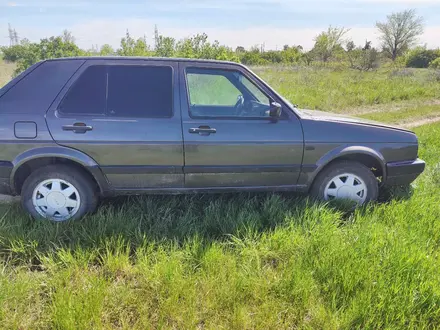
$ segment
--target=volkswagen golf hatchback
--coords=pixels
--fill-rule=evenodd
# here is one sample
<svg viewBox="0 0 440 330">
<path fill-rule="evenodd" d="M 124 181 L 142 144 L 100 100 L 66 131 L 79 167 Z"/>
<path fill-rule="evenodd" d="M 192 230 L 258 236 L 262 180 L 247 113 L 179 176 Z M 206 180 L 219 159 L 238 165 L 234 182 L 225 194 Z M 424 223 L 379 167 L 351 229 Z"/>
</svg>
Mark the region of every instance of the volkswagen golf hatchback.
<svg viewBox="0 0 440 330">
<path fill-rule="evenodd" d="M 295 191 L 309 193 L 321 200 L 348 199 L 360 204 L 376 199 L 380 187 L 409 184 L 423 172 L 426 163 L 418 159 L 418 140 L 414 133 L 401 128 L 329 113 L 297 109 L 246 67 L 235 63 L 186 59 L 85 57 L 48 60 L 35 64 L 0 90 L 0 192 L 20 196 L 23 206 L 33 217 L 61 221 L 79 218 L 95 209 L 100 197 L 122 194 L 150 193 L 154 194 L 247 191 Z"/>
</svg>

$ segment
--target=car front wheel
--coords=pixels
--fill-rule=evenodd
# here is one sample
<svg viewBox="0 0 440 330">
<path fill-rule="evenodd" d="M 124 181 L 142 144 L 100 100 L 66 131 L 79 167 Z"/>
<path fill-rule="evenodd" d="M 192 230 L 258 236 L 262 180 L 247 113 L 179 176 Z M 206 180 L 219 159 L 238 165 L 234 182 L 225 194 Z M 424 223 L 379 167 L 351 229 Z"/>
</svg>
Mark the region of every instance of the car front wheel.
<svg viewBox="0 0 440 330">
<path fill-rule="evenodd" d="M 22 205 L 27 212 L 31 214 L 34 218 L 47 219 L 53 221 L 60 222 L 69 220 L 78 219 L 88 213 L 92 212 L 97 208 L 98 198 L 93 182 L 81 171 L 74 167 L 66 165 L 51 165 L 35 171 L 26 179 L 22 188 Z"/>
<path fill-rule="evenodd" d="M 371 170 L 362 164 L 354 161 L 340 161 L 332 164 L 319 173 L 315 180 L 311 190 L 312 196 L 320 200 L 326 201 L 337 200 L 351 200 L 360 206 L 371 201 L 377 200 L 378 196 L 378 181 Z"/>
</svg>

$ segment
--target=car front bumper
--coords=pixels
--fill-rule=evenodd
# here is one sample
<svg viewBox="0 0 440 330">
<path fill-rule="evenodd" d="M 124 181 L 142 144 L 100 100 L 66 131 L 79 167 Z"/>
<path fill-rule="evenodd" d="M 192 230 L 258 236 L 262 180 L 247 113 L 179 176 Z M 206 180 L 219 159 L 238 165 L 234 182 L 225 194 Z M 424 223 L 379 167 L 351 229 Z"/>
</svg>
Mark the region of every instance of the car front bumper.
<svg viewBox="0 0 440 330">
<path fill-rule="evenodd" d="M 413 182 L 424 170 L 426 165 L 424 161 L 419 159 L 411 161 L 407 161 L 395 162 L 387 163 L 387 176 L 385 184 L 389 186 L 403 185 L 407 185 Z"/>
</svg>

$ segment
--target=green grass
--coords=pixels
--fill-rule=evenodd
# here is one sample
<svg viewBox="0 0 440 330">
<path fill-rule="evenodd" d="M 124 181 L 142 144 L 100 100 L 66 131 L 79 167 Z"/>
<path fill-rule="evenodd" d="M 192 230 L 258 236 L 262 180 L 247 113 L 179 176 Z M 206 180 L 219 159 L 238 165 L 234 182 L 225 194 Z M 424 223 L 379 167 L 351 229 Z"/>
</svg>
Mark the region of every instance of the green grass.
<svg viewBox="0 0 440 330">
<path fill-rule="evenodd" d="M 0 59 L 0 88 L 8 82 L 11 78 L 15 69 L 15 65 L 11 63 L 7 63 Z"/>
<path fill-rule="evenodd" d="M 289 329 L 293 328 L 354 329 L 434 329 L 440 327 L 440 265 L 439 254 L 440 232 L 440 174 L 438 165 L 440 150 L 440 125 L 436 124 L 417 129 L 421 142 L 420 156 L 430 164 L 426 173 L 417 181 L 411 198 L 404 194 L 386 203 L 371 205 L 352 214 L 343 211 L 343 207 L 309 203 L 306 198 L 290 195 L 244 195 L 160 197 L 133 198 L 121 201 L 113 201 L 102 207 L 96 215 L 75 223 L 57 224 L 30 221 L 16 206 L 2 206 L 0 225 L 0 250 L 2 265 L 0 275 L 0 321 L 4 329 L 50 328 L 63 329 L 119 328 L 132 329 L 168 328 L 185 329 Z"/>
<path fill-rule="evenodd" d="M 296 67 L 288 68 L 281 67 L 277 68 L 255 68 L 253 70 L 284 96 L 293 103 L 303 108 L 316 109 L 339 112 L 345 112 L 351 108 L 381 104 L 392 102 L 419 99 L 440 98 L 440 81 L 437 74 L 433 71 L 425 70 L 403 70 L 395 72 L 390 69 L 383 69 L 377 72 L 360 72 L 352 70 L 340 70 L 316 68 L 302 68 Z M 398 72 L 408 73 L 407 75 Z"/>
<path fill-rule="evenodd" d="M 438 329 L 440 325 L 440 123 L 416 128 L 420 141 L 420 155 L 428 164 L 427 170 L 415 183 L 412 190 L 395 190 L 391 199 L 349 213 L 343 206 L 312 203 L 302 196 L 286 194 L 257 194 L 172 196 L 113 199 L 101 206 L 96 214 L 80 221 L 61 224 L 33 221 L 26 216 L 17 204 L 0 205 L 0 323 L 2 329 L 327 329 Z M 346 112 L 356 108 L 366 118 L 396 123 L 433 116 L 440 110 L 434 99 L 440 96 L 440 84 L 432 79 L 429 71 L 415 71 L 413 77 L 390 77 L 388 72 L 367 73 L 307 70 L 258 69 L 259 73 L 292 101 L 303 106 Z"/>
</svg>

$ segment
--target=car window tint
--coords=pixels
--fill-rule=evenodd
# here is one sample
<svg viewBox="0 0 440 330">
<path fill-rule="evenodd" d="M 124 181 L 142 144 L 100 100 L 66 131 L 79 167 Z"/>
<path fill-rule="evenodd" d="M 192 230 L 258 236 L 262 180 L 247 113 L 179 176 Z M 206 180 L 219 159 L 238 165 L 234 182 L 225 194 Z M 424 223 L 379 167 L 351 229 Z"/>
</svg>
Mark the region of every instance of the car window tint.
<svg viewBox="0 0 440 330">
<path fill-rule="evenodd" d="M 269 97 L 264 94 L 255 84 L 240 72 L 235 70 L 210 69 L 200 68 L 188 68 L 186 71 L 189 100 L 189 110 L 191 117 L 230 118 L 265 118 L 269 117 L 270 105 Z"/>
<path fill-rule="evenodd" d="M 106 104 L 106 66 L 91 66 L 85 70 L 85 71 L 75 82 L 69 90 L 59 107 L 60 112 L 67 114 L 105 114 Z"/>
<path fill-rule="evenodd" d="M 41 114 L 46 112 L 62 88 L 84 62 L 83 60 L 71 60 L 67 61 L 47 61 L 36 65 L 31 69 L 25 72 L 22 76 L 15 79 L 3 90 L 0 90 L 0 113 L 14 113 L 16 114 L 37 113 Z"/>
<path fill-rule="evenodd" d="M 160 118 L 171 117 L 173 100 L 172 93 L 172 67 L 146 66 L 110 66 L 108 70 L 108 87 L 107 114 L 111 116 L 126 117 L 141 117 Z"/>
<path fill-rule="evenodd" d="M 250 93 L 254 94 L 253 95 L 260 103 L 268 105 L 270 104 L 270 101 L 268 97 L 252 82 L 247 78 L 243 76 L 242 77 L 242 82 L 244 86 L 248 89 Z"/>
<path fill-rule="evenodd" d="M 190 99 L 191 104 L 196 105 L 207 105 L 230 106 L 234 106 L 236 103 L 238 98 L 241 93 L 225 76 L 220 74 L 200 73 L 194 73 L 188 72 L 187 77 Z"/>
</svg>

